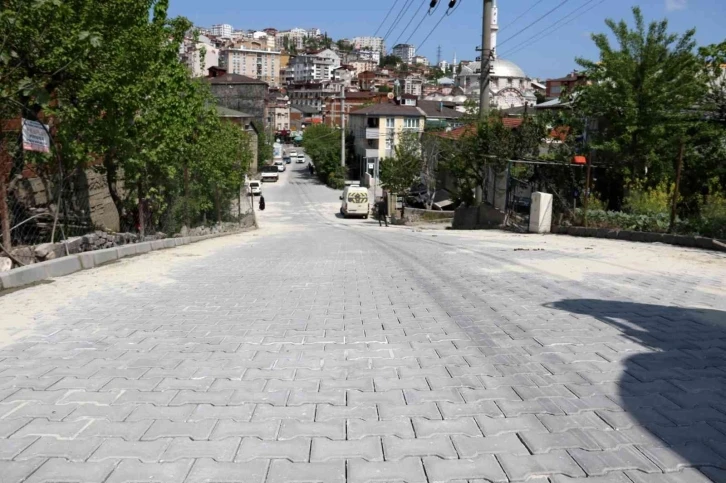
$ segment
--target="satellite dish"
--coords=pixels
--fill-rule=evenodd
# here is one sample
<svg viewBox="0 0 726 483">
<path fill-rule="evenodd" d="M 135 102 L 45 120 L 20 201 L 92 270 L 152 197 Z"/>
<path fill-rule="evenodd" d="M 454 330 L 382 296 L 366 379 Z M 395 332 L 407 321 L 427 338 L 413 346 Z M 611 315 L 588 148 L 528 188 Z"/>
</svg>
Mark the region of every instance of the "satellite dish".
<svg viewBox="0 0 726 483">
<path fill-rule="evenodd" d="M 394 94 L 391 92 L 390 91 L 387 95 L 388 99 L 392 100 L 393 98 L 394 100 Z"/>
</svg>

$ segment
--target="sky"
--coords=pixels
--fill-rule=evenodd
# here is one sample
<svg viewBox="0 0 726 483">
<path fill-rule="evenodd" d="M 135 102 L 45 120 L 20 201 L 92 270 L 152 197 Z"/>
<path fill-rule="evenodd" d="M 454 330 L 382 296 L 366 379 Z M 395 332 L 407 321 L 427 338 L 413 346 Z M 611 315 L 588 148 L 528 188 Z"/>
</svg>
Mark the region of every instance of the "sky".
<svg viewBox="0 0 726 483">
<path fill-rule="evenodd" d="M 389 49 L 396 43 L 408 42 L 416 46 L 419 54 L 428 57 L 434 64 L 440 47 L 442 60 L 452 61 L 455 52 L 458 60 L 473 60 L 478 55 L 475 49 L 481 42 L 481 24 L 483 0 L 458 0 L 458 7 L 444 17 L 449 0 L 441 0 L 437 10 L 430 15 L 425 14 L 430 0 L 263 0 L 170 0 L 170 14 L 185 16 L 200 27 L 224 23 L 230 24 L 236 29 L 260 29 L 272 27 L 282 30 L 293 28 L 319 28 L 334 39 L 373 35 L 380 26 L 379 37 L 389 33 L 386 42 Z M 632 24 L 632 6 L 640 5 L 647 22 L 668 18 L 671 33 L 682 33 L 691 28 L 696 28 L 696 40 L 701 46 L 726 40 L 726 0 L 581 0 L 498 0 L 499 18 L 498 55 L 516 62 L 529 76 L 543 79 L 561 77 L 576 68 L 575 57 L 597 60 L 598 52 L 590 38 L 591 33 L 609 32 L 604 19 L 625 20 Z M 390 30 L 400 11 L 402 19 Z M 419 28 L 415 28 L 425 16 Z"/>
</svg>

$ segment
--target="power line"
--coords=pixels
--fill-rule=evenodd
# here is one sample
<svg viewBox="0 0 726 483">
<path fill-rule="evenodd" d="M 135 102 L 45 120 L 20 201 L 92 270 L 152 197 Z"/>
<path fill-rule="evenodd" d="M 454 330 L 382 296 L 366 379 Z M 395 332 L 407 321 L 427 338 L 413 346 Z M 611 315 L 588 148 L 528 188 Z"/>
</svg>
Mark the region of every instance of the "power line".
<svg viewBox="0 0 726 483">
<path fill-rule="evenodd" d="M 426 15 L 423 16 L 417 25 L 411 33 L 407 39 L 405 43 L 408 44 L 415 34 L 419 29 L 424 21 L 426 20 L 427 16 L 430 16 L 438 7 L 438 2 L 434 7 L 433 11 L 430 7 Z"/>
<path fill-rule="evenodd" d="M 462 3 L 462 0 L 451 0 L 449 3 L 449 7 L 441 18 L 432 29 L 422 42 L 418 45 L 417 49 L 421 49 L 421 48 L 430 37 L 433 33 L 438 27 L 444 19 L 454 13 Z"/>
<path fill-rule="evenodd" d="M 504 53 L 504 55 L 511 55 L 548 36 L 560 29 L 568 25 L 579 18 L 600 5 L 607 0 L 601 0 L 597 3 L 579 14 L 571 18 L 564 23 L 558 26 L 556 25 L 566 20 L 578 11 L 595 1 L 596 0 L 590 0 L 567 15 L 556 22 L 520 43 Z"/>
<path fill-rule="evenodd" d="M 421 4 L 416 12 L 411 18 L 406 26 L 400 34 L 394 43 L 394 45 L 398 44 L 398 41 L 408 29 L 411 24 L 416 17 L 417 17 L 423 6 L 425 6 L 428 0 L 423 0 Z"/>
<path fill-rule="evenodd" d="M 373 36 L 374 37 L 376 36 L 385 23 L 395 7 L 399 0 L 395 0 L 391 8 L 375 32 Z"/>
<path fill-rule="evenodd" d="M 516 33 L 500 43 L 499 47 L 504 44 L 508 42 L 522 33 L 545 18 L 568 2 L 570 0 L 564 0 L 540 17 Z"/>
<path fill-rule="evenodd" d="M 515 23 L 521 18 L 531 11 L 544 0 L 538 0 L 538 1 L 534 3 L 531 7 L 526 10 L 512 21 L 503 27 L 502 27 L 498 30 L 501 31 L 506 29 Z"/>
<path fill-rule="evenodd" d="M 407 0 L 399 12 L 399 13 L 393 23 L 389 28 L 389 29 L 383 39 L 386 40 L 390 34 L 391 35 L 405 14 L 405 12 L 409 9 L 411 4 L 412 4 L 413 0 Z"/>
</svg>

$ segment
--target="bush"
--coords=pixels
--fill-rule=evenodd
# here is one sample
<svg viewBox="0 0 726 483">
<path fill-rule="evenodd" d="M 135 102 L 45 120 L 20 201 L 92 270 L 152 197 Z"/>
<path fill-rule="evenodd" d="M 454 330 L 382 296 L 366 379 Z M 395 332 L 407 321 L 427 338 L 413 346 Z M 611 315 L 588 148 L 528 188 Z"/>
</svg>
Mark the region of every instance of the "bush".
<svg viewBox="0 0 726 483">
<path fill-rule="evenodd" d="M 666 213 L 648 214 L 632 214 L 621 212 L 598 210 L 588 210 L 588 226 L 599 228 L 615 228 L 624 230 L 658 232 L 666 232 L 669 226 L 669 215 Z M 574 224 L 581 226 L 584 224 L 583 210 L 578 208 L 575 212 L 575 217 Z"/>
<path fill-rule="evenodd" d="M 638 189 L 630 192 L 624 199 L 624 207 L 626 212 L 634 214 L 646 215 L 670 212 L 669 211 L 672 201 L 673 186 L 662 182 L 657 188 L 649 190 Z"/>
</svg>

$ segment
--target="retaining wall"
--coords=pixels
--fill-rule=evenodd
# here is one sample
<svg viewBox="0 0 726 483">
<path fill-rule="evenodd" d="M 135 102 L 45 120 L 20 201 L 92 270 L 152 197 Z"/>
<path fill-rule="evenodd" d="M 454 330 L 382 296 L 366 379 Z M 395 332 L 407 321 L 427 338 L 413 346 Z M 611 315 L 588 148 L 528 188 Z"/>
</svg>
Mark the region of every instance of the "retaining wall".
<svg viewBox="0 0 726 483">
<path fill-rule="evenodd" d="M 634 231 L 605 228 L 565 227 L 560 226 L 553 228 L 552 233 L 559 234 L 564 234 L 573 236 L 601 238 L 650 243 L 661 243 L 687 247 L 707 249 L 726 252 L 726 240 L 719 240 L 705 237 Z"/>
</svg>

